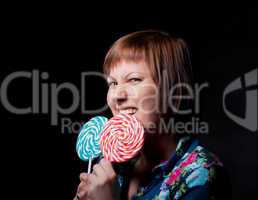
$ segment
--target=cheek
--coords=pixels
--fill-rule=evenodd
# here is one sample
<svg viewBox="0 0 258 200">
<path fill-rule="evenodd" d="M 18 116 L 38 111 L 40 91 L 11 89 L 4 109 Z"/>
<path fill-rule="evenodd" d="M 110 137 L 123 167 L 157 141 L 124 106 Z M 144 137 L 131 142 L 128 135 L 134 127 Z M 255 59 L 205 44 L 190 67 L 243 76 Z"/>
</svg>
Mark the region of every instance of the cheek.
<svg viewBox="0 0 258 200">
<path fill-rule="evenodd" d="M 154 113 L 158 111 L 158 97 L 157 90 L 155 89 L 145 88 L 144 92 L 143 90 L 142 92 L 138 99 L 138 102 L 139 108 L 146 114 L 150 113 L 148 114 Z"/>
<path fill-rule="evenodd" d="M 154 113 L 149 113 L 139 112 L 137 116 L 136 116 L 138 119 L 142 124 L 145 129 L 149 131 L 150 130 L 152 130 L 154 128 L 155 131 L 155 126 L 156 128 L 159 121 L 159 115 L 158 115 Z"/>
<path fill-rule="evenodd" d="M 158 95 L 155 90 L 152 89 L 152 90 L 145 88 L 145 90 L 141 92 L 140 97 L 138 102 L 139 110 L 138 116 L 140 120 L 146 129 L 151 129 L 149 128 L 157 125 L 159 119 L 158 108 Z"/>
<path fill-rule="evenodd" d="M 108 91 L 106 99 L 108 105 L 111 110 L 113 109 L 113 108 L 112 97 L 111 99 L 112 95 L 110 91 Z"/>
</svg>

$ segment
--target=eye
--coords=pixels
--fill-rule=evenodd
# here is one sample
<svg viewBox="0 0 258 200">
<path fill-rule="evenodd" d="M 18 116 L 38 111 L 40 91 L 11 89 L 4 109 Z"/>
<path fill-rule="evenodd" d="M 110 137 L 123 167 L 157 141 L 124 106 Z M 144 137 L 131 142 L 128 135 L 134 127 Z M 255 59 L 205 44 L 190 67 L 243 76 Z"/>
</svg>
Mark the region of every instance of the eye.
<svg viewBox="0 0 258 200">
<path fill-rule="evenodd" d="M 130 77 L 129 82 L 136 83 L 143 81 L 139 78 L 131 78 Z"/>
<path fill-rule="evenodd" d="M 108 84 L 109 88 L 110 87 L 118 85 L 117 84 L 117 82 L 115 81 L 112 81 L 108 82 Z"/>
</svg>

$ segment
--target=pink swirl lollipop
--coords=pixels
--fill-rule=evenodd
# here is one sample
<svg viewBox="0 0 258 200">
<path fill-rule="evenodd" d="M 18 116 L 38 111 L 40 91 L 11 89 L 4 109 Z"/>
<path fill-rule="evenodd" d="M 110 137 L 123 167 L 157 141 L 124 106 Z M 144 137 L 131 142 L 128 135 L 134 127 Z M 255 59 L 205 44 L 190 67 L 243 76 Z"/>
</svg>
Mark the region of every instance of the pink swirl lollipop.
<svg viewBox="0 0 258 200">
<path fill-rule="evenodd" d="M 105 159 L 109 160 L 111 162 L 115 162 L 119 163 L 127 161 L 134 157 L 139 152 L 142 147 L 144 143 L 144 129 L 140 122 L 134 116 L 126 114 L 118 114 L 106 122 L 101 133 L 100 143 L 100 147 Z"/>
</svg>

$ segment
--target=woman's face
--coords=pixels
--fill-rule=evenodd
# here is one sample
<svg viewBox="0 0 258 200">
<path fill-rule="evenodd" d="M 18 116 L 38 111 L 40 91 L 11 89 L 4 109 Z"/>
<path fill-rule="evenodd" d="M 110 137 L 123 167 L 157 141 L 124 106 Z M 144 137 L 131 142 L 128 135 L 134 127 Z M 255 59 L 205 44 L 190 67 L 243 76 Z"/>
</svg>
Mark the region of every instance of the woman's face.
<svg viewBox="0 0 258 200">
<path fill-rule="evenodd" d="M 158 89 L 151 75 L 149 67 L 143 62 L 136 63 L 134 62 L 128 62 L 122 61 L 115 66 L 110 72 L 108 76 L 107 80 L 109 87 L 107 98 L 107 102 L 114 116 L 120 113 L 126 113 L 134 116 L 143 124 L 144 128 L 153 128 L 152 126 L 156 124 L 158 119 L 157 109 L 158 107 Z"/>
</svg>

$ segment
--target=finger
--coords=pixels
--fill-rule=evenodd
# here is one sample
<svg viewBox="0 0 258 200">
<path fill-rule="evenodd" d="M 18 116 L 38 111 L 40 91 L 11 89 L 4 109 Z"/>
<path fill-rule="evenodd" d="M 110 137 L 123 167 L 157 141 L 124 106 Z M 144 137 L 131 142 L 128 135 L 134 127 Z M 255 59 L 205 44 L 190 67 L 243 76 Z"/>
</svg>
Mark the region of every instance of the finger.
<svg viewBox="0 0 258 200">
<path fill-rule="evenodd" d="M 80 181 L 85 182 L 89 181 L 88 180 L 88 178 L 89 174 L 85 173 L 81 173 L 80 176 Z"/>
<path fill-rule="evenodd" d="M 101 159 L 100 163 L 99 163 L 100 165 L 103 169 L 109 180 L 114 180 L 116 176 L 116 174 L 111 163 L 111 162 L 108 161 L 104 159 Z"/>
<path fill-rule="evenodd" d="M 87 195 L 88 197 L 88 192 L 86 191 L 82 191 L 78 193 L 77 192 L 75 199 L 78 200 L 82 199 L 86 199 Z"/>
<path fill-rule="evenodd" d="M 91 173 L 90 175 L 89 173 L 88 180 L 88 184 L 89 182 L 88 186 L 89 188 L 87 189 L 91 190 L 89 189 L 96 187 L 94 186 L 98 185 L 98 183 L 97 176 L 95 174 Z"/>
<path fill-rule="evenodd" d="M 93 170 L 93 174 L 97 176 L 95 177 L 99 180 L 106 179 L 107 177 L 106 173 L 105 173 L 103 168 L 102 168 L 100 164 L 96 164 L 95 166 L 94 164 Z"/>
<path fill-rule="evenodd" d="M 81 182 L 78 187 L 77 192 L 77 196 L 81 198 L 86 195 L 87 191 L 88 191 L 88 187 L 89 187 L 87 183 L 83 182 Z"/>
</svg>

